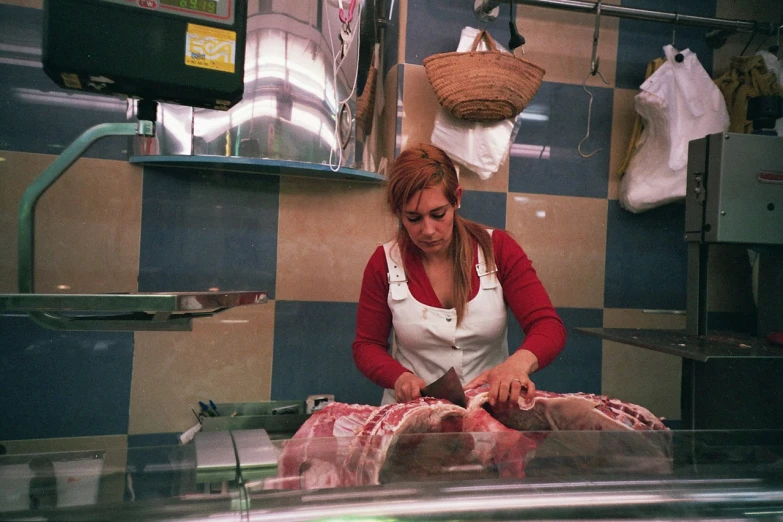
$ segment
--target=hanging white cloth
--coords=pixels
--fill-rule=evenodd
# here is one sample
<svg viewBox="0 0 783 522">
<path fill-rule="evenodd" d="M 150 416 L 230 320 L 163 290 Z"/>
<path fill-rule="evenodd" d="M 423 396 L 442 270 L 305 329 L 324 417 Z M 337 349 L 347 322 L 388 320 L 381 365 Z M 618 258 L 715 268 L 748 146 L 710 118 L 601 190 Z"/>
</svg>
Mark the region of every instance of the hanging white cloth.
<svg viewBox="0 0 783 522">
<path fill-rule="evenodd" d="M 637 213 L 681 199 L 685 197 L 688 147 L 690 141 L 701 138 L 709 134 L 727 131 L 729 124 L 729 116 L 722 94 L 698 60 L 696 54 L 687 49 L 681 52 L 683 59 L 680 63 L 674 59 L 678 52 L 672 45 L 666 45 L 664 51 L 667 61 L 642 84 L 640 93 L 635 98 L 635 108 L 644 121 L 644 128 L 620 185 L 620 203 L 627 210 Z"/>
</svg>

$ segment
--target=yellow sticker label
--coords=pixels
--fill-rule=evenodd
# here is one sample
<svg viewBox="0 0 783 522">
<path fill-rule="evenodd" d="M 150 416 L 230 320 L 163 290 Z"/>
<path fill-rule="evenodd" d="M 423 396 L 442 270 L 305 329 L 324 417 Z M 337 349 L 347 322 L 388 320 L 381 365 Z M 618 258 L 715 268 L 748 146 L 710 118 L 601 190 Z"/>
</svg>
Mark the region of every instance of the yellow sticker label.
<svg viewBox="0 0 783 522">
<path fill-rule="evenodd" d="M 233 73 L 235 72 L 236 41 L 236 33 L 233 31 L 220 29 L 189 23 L 187 30 L 185 52 L 185 65 Z"/>
</svg>

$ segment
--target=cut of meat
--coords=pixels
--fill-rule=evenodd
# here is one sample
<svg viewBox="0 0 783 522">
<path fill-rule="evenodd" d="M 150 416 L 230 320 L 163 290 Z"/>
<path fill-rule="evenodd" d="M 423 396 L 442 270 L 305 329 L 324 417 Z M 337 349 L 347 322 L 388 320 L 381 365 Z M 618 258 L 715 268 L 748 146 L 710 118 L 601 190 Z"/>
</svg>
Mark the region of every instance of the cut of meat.
<svg viewBox="0 0 783 522">
<path fill-rule="evenodd" d="M 530 401 L 520 398 L 517 404 L 505 403 L 491 407 L 488 403 L 488 395 L 485 387 L 473 390 L 468 395 L 468 409 L 486 408 L 498 420 L 508 427 L 521 431 L 596 430 L 667 430 L 661 420 L 643 407 L 600 395 L 577 393 L 560 394 L 551 392 L 537 391 Z"/>
<path fill-rule="evenodd" d="M 667 470 L 671 460 L 670 440 L 663 422 L 645 408 L 600 395 L 577 393 L 561 394 L 537 391 L 533 400 L 489 406 L 487 386 L 467 392 L 468 406 L 463 408 L 441 399 L 426 398 L 381 407 L 332 403 L 314 413 L 286 444 L 280 457 L 278 480 L 269 482 L 269 487 L 289 489 L 368 485 L 395 480 L 424 480 L 450 471 L 473 470 L 474 474 L 512 478 L 525 477 L 526 467 L 544 442 L 549 452 L 553 449 L 562 463 L 563 447 L 570 458 L 579 453 L 579 462 L 591 464 L 598 461 L 592 455 L 600 455 L 599 460 L 613 470 L 636 469 L 659 472 Z M 597 433 L 590 458 L 584 459 L 584 444 L 567 442 L 567 434 L 550 444 L 553 432 L 575 431 L 607 432 L 605 437 Z M 623 434 L 635 431 L 658 432 L 647 436 Z"/>
<path fill-rule="evenodd" d="M 462 420 L 467 410 L 442 399 L 421 398 L 405 403 L 391 404 L 378 408 L 376 412 L 369 417 L 362 430 L 352 443 L 344 470 L 344 485 L 362 485 L 377 484 L 389 447 L 397 436 L 405 434 L 448 433 L 462 432 Z"/>
<path fill-rule="evenodd" d="M 338 403 L 330 403 L 312 415 L 286 444 L 279 460 L 278 474 L 280 481 L 274 488 L 287 489 L 311 489 L 323 487 L 334 487 L 342 484 L 342 473 L 341 464 L 345 457 L 350 443 L 361 431 L 367 419 L 379 409 L 375 406 Z"/>
<path fill-rule="evenodd" d="M 532 457 L 537 444 L 545 438 L 547 434 L 537 433 L 525 434 L 519 431 L 507 427 L 491 416 L 487 410 L 479 407 L 468 411 L 463 423 L 463 429 L 467 432 L 472 433 L 474 438 L 474 453 L 485 468 L 496 470 L 499 476 L 505 478 L 521 478 L 525 476 L 524 470 L 526 464 Z"/>
</svg>

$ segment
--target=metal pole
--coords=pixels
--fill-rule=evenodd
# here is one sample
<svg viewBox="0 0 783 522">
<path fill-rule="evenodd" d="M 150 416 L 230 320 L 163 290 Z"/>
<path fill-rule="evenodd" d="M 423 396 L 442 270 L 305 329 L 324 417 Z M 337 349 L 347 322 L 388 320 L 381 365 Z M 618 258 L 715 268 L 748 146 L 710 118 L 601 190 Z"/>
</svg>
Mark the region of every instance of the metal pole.
<svg viewBox="0 0 783 522">
<path fill-rule="evenodd" d="M 684 26 L 694 26 L 715 29 L 728 29 L 740 32 L 756 32 L 760 34 L 773 34 L 777 32 L 779 23 L 765 23 L 753 21 L 723 19 L 644 9 L 604 4 L 601 11 L 603 15 L 617 17 L 665 23 L 675 23 Z M 580 0 L 512 0 L 517 3 L 534 6 L 588 13 L 595 13 L 597 6 L 597 2 Z"/>
</svg>

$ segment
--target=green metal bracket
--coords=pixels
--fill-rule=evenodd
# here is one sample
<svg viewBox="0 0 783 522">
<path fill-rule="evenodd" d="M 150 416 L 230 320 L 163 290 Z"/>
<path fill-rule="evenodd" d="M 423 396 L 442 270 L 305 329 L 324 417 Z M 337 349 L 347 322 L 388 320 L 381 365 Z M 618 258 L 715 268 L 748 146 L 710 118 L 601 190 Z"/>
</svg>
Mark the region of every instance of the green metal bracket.
<svg viewBox="0 0 783 522">
<path fill-rule="evenodd" d="M 267 293 L 259 291 L 235 292 L 148 293 L 130 294 L 34 294 L 34 259 L 35 207 L 42 194 L 98 139 L 109 136 L 140 136 L 151 137 L 155 135 L 155 125 L 153 121 L 141 120 L 136 123 L 111 123 L 94 126 L 83 133 L 29 186 L 22 198 L 19 208 L 18 237 L 18 294 L 0 294 L 0 311 L 24 311 L 37 323 L 47 328 L 61 330 L 154 331 L 189 331 L 193 318 L 209 316 L 234 306 L 267 302 Z"/>
<path fill-rule="evenodd" d="M 154 136 L 155 128 L 153 122 L 144 120 L 137 123 L 110 123 L 97 125 L 87 130 L 70 145 L 63 152 L 26 190 L 20 203 L 18 226 L 18 289 L 20 293 L 34 293 L 34 212 L 38 201 L 45 191 L 98 139 L 109 136 Z"/>
</svg>

